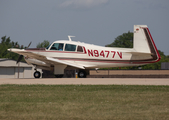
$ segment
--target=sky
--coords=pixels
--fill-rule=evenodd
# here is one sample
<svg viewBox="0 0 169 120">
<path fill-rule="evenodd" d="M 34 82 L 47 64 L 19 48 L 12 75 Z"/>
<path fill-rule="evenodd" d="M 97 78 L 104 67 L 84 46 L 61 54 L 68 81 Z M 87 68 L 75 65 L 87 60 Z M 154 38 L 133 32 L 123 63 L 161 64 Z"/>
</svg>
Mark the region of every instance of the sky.
<svg viewBox="0 0 169 120">
<path fill-rule="evenodd" d="M 46 40 L 50 41 L 50 43 L 57 40 L 68 40 L 68 35 L 77 36 L 71 39 L 77 41 L 104 46 L 113 42 L 117 36 L 121 35 L 129 31 L 133 32 L 133 25 L 148 25 L 149 29 L 158 49 L 162 51 L 167 55 L 169 55 L 169 6 L 169 0 L 0 0 L 0 37 L 5 36 L 10 37 L 12 41 L 17 42 L 21 45 L 27 46 L 32 40 L 31 47 L 36 47 L 37 44 Z"/>
</svg>

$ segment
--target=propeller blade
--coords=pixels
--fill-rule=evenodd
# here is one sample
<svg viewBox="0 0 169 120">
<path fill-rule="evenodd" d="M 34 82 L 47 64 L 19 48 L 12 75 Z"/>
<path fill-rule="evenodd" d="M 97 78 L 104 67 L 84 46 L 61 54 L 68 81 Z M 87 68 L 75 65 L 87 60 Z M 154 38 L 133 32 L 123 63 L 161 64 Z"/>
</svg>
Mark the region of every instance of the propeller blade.
<svg viewBox="0 0 169 120">
<path fill-rule="evenodd" d="M 27 48 L 29 48 L 29 46 L 30 46 L 32 42 L 30 42 Z"/>
<path fill-rule="evenodd" d="M 18 64 L 21 60 L 23 57 L 23 55 L 20 55 L 18 59 L 16 64 Z"/>
</svg>

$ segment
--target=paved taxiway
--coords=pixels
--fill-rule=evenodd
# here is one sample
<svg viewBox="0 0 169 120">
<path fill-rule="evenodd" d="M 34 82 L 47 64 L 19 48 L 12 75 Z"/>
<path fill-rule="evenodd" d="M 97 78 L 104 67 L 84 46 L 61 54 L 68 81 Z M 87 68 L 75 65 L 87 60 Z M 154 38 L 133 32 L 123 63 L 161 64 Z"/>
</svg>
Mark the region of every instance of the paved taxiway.
<svg viewBox="0 0 169 120">
<path fill-rule="evenodd" d="M 80 85 L 78 84 L 87 85 L 169 85 L 169 78 L 52 78 L 34 79 L 13 79 L 3 78 L 5 79 L 0 78 L 0 82 L 1 86 L 3 84 L 36 84 L 53 85 Z"/>
</svg>

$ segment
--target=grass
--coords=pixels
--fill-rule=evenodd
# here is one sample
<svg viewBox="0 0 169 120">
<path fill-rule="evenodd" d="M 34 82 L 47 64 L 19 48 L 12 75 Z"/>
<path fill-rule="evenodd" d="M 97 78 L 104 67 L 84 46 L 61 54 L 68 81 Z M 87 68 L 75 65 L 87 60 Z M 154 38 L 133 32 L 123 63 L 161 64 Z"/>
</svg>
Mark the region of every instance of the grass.
<svg viewBox="0 0 169 120">
<path fill-rule="evenodd" d="M 128 120 L 134 119 L 135 120 L 165 120 L 169 118 L 169 86 L 137 86 L 115 85 L 0 85 L 0 120 L 38 120 L 36 119 L 44 120 L 48 120 L 52 119 L 57 120 L 117 120 L 121 119 Z"/>
</svg>

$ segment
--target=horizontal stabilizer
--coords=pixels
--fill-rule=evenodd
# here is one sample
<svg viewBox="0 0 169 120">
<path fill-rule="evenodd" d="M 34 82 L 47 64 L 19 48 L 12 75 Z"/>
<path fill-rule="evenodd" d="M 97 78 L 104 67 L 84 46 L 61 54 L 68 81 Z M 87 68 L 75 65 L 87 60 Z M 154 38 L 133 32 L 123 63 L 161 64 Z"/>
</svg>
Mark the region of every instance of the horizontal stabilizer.
<svg viewBox="0 0 169 120">
<path fill-rule="evenodd" d="M 137 52 L 125 52 L 128 53 L 135 55 L 153 55 L 153 53 L 149 53 Z"/>
</svg>

